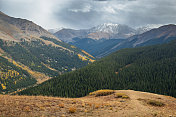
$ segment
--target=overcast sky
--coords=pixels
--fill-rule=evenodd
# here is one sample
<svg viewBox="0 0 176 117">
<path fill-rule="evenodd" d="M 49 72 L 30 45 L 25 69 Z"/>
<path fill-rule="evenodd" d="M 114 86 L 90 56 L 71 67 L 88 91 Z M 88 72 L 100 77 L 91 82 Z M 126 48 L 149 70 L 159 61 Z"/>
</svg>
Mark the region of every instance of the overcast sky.
<svg viewBox="0 0 176 117">
<path fill-rule="evenodd" d="M 103 23 L 111 22 L 113 23 L 126 24 L 133 27 L 136 27 L 148 24 L 168 24 L 172 23 L 176 24 L 176 0 L 0 0 L 0 10 L 5 13 L 11 16 L 23 18 L 30 20 L 42 26 L 47 29 L 54 28 L 58 28 L 62 27 L 79 29 L 88 28 Z"/>
</svg>

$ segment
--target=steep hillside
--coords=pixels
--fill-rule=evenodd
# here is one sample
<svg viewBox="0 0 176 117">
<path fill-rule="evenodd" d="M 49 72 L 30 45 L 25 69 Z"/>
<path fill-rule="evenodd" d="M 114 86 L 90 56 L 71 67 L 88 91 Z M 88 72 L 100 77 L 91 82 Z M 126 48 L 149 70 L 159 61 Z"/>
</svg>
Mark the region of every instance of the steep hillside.
<svg viewBox="0 0 176 117">
<path fill-rule="evenodd" d="M 90 92 L 100 89 L 130 89 L 151 92 L 161 94 L 168 95 L 176 97 L 176 73 L 175 75 L 176 67 L 176 41 L 172 41 L 171 43 L 167 44 L 145 47 L 129 49 L 124 49 L 116 52 L 111 55 L 100 60 L 81 69 L 68 73 L 59 76 L 41 84 L 35 87 L 20 92 L 20 94 L 25 95 L 48 95 L 52 96 L 75 97 L 81 97 L 86 95 Z"/>
<path fill-rule="evenodd" d="M 94 57 L 82 50 L 61 41 L 53 35 L 46 31 L 46 30 L 30 21 L 23 19 L 10 17 L 0 12 L 0 56 L 1 56 L 6 59 L 14 65 L 24 70 L 30 74 L 31 76 L 37 80 L 37 84 L 42 82 L 65 72 L 71 71 L 82 67 L 94 61 Z M 1 69 L 0 72 L 4 72 Z"/>
<path fill-rule="evenodd" d="M 77 117 L 129 117 L 155 117 L 153 116 L 162 117 L 176 117 L 176 98 L 144 92 L 135 91 L 131 90 L 102 90 L 91 93 L 96 95 L 90 95 L 85 97 L 79 98 L 66 98 L 35 96 L 18 96 L 0 95 L 0 116 L 9 116 L 20 117 L 18 116 L 27 117 L 32 116 L 32 117 L 36 116 L 49 117 L 47 116 L 58 117 L 68 117 L 72 116 Z M 95 96 L 98 94 L 101 94 L 105 96 Z"/>
</svg>

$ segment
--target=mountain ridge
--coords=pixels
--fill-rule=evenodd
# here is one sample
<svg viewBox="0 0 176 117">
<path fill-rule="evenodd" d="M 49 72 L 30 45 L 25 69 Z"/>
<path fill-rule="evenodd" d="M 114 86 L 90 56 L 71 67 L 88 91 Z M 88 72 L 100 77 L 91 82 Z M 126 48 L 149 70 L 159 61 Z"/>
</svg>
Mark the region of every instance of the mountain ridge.
<svg viewBox="0 0 176 117">
<path fill-rule="evenodd" d="M 31 21 L 24 19 L 18 18 L 14 18 L 7 15 L 1 12 L 0 16 L 1 22 L 1 33 L 6 33 L 4 34 L 11 36 L 9 37 L 13 37 L 10 39 L 16 39 L 13 41 L 20 41 L 19 38 L 30 39 L 27 37 L 41 38 L 39 37 L 44 36 L 57 39 L 59 42 L 60 40 L 53 35 L 51 34 L 40 26 L 38 25 L 37 25 Z M 5 28 L 9 28 L 5 26 L 4 25 L 10 26 L 15 28 L 11 30 Z M 17 30 L 17 32 L 14 32 L 14 30 Z"/>
</svg>

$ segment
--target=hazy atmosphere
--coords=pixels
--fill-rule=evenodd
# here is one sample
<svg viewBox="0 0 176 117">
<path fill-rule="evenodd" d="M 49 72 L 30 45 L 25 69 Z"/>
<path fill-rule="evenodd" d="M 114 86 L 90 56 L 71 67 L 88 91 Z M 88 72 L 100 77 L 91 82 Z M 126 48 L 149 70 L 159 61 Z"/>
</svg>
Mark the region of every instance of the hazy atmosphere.
<svg viewBox="0 0 176 117">
<path fill-rule="evenodd" d="M 57 28 L 61 27 L 76 28 L 88 28 L 101 23 L 105 23 L 110 22 L 115 23 L 126 24 L 132 26 L 139 26 L 149 24 L 159 24 L 176 23 L 176 5 L 175 0 L 118 0 L 0 0 L 0 10 L 5 13 L 12 16 L 16 17 L 20 17 L 29 19 L 42 26 L 45 28 Z"/>
</svg>

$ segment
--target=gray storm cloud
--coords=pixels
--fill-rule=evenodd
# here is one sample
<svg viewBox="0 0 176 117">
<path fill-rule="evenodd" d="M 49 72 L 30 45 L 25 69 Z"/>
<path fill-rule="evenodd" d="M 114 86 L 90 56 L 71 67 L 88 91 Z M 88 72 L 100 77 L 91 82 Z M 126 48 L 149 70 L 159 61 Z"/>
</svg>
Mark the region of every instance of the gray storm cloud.
<svg viewBox="0 0 176 117">
<path fill-rule="evenodd" d="M 5 13 L 12 16 L 24 18 L 31 20 L 45 28 L 56 28 L 60 27 L 77 28 L 77 29 L 82 28 L 89 28 L 96 25 L 103 23 L 110 22 L 115 23 L 126 24 L 135 27 L 144 25 L 149 24 L 163 24 L 176 23 L 176 0 L 0 0 L 0 10 Z"/>
</svg>

